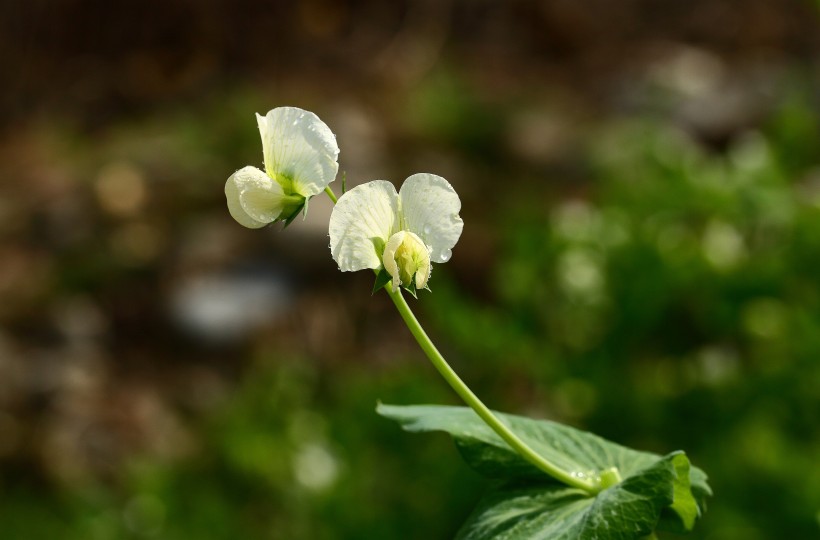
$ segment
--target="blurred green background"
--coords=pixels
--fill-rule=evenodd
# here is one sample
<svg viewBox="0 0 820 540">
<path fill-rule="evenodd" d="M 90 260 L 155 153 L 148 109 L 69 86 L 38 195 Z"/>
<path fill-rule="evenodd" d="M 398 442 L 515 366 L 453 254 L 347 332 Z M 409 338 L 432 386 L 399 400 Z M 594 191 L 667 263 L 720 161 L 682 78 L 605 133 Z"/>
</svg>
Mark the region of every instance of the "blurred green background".
<svg viewBox="0 0 820 540">
<path fill-rule="evenodd" d="M 565 422 L 635 448 L 665 453 L 683 448 L 710 476 L 715 495 L 692 537 L 720 540 L 816 539 L 820 531 L 820 23 L 816 1 L 606 0 L 358 2 L 8 1 L 0 7 L 0 404 L 0 537 L 13 540 L 451 538 L 488 484 L 465 467 L 446 436 L 410 436 L 374 414 L 375 403 L 457 403 L 414 344 L 385 295 L 370 296 L 371 275 L 338 273 L 327 249 L 328 200 L 313 200 L 310 215 L 287 230 L 246 231 L 229 218 L 222 193 L 225 179 L 244 164 L 261 165 L 261 146 L 253 114 L 286 104 L 313 110 L 336 132 L 348 186 L 378 178 L 400 181 L 418 171 L 447 177 L 462 197 L 465 230 L 450 262 L 436 267 L 427 293 L 412 306 L 463 378 L 495 409 Z"/>
</svg>

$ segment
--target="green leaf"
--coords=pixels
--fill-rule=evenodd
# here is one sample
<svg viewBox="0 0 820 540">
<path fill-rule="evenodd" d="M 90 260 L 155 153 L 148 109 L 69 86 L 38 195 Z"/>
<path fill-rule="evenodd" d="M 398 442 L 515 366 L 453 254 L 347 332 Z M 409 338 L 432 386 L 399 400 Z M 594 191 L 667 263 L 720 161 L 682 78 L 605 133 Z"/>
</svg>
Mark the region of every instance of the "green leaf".
<svg viewBox="0 0 820 540">
<path fill-rule="evenodd" d="M 407 431 L 444 431 L 452 435 L 466 462 L 481 474 L 500 481 L 486 495 L 462 528 L 459 537 L 470 540 L 502 537 L 511 539 L 538 538 L 560 539 L 593 538 L 600 540 L 636 539 L 649 534 L 656 529 L 681 532 L 690 531 L 703 509 L 703 498 L 711 493 L 704 472 L 691 467 L 684 453 L 676 452 L 663 457 L 630 449 L 585 432 L 552 422 L 496 413 L 514 432 L 545 458 L 570 473 L 593 475 L 611 467 L 617 468 L 623 481 L 593 496 L 552 479 L 520 457 L 469 408 L 434 406 L 389 406 L 380 404 L 376 412 L 397 421 Z"/>
</svg>

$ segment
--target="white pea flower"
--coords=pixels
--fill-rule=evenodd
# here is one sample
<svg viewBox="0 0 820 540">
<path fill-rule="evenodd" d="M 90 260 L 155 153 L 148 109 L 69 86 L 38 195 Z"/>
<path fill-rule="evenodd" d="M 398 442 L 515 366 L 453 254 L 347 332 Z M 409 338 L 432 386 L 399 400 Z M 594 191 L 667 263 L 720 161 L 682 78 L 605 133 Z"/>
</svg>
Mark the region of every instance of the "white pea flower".
<svg viewBox="0 0 820 540">
<path fill-rule="evenodd" d="M 333 257 L 342 271 L 355 271 L 365 269 L 383 269 L 389 274 L 393 291 L 402 285 L 413 290 L 425 288 L 430 276 L 432 262 L 443 263 L 450 259 L 452 251 L 462 232 L 464 222 L 458 215 L 461 205 L 458 195 L 449 183 L 442 177 L 424 173 L 410 176 L 397 193 L 392 183 L 380 179 L 353 188 L 340 198 L 332 213 L 329 226 L 330 246 Z"/>
<path fill-rule="evenodd" d="M 251 166 L 247 166 L 235 172 L 226 182 L 225 191 L 229 212 L 238 223 L 249 228 L 260 228 L 278 219 L 289 220 L 306 204 L 307 199 L 322 192 L 335 178 L 338 170 L 338 159 L 339 150 L 334 134 L 314 113 L 293 107 L 280 107 L 269 111 L 266 116 L 256 115 L 262 141 L 265 172 Z"/>
</svg>

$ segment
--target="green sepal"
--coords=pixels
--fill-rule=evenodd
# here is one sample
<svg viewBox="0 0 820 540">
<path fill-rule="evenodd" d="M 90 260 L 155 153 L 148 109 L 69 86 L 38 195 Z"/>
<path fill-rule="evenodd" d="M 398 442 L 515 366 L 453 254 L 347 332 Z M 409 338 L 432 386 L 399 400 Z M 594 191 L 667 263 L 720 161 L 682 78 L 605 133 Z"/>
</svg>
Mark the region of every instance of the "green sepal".
<svg viewBox="0 0 820 540">
<path fill-rule="evenodd" d="M 411 295 L 416 299 L 418 299 L 417 291 L 414 280 L 411 280 L 410 284 L 402 287 L 403 288 Z"/>
<path fill-rule="evenodd" d="M 410 285 L 402 287 L 415 298 L 418 299 L 418 293 L 421 291 L 425 291 L 432 292 L 429 285 L 425 285 L 422 289 L 418 289 L 413 281 Z"/>
<path fill-rule="evenodd" d="M 308 203 L 307 205 L 307 199 L 305 199 L 303 203 L 296 207 L 293 211 L 288 217 L 284 219 L 284 224 L 283 228 L 287 228 L 298 216 L 303 209 L 306 215 Z"/>
<path fill-rule="evenodd" d="M 376 276 L 372 291 L 372 294 L 374 294 L 386 286 L 392 279 L 389 273 L 382 267 Z"/>
</svg>

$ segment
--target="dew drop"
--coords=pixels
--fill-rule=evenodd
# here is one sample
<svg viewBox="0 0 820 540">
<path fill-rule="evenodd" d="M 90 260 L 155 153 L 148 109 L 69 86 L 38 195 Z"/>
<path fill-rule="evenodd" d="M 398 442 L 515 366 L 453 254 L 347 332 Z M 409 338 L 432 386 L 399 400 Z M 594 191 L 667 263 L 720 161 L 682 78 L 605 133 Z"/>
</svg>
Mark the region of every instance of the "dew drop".
<svg viewBox="0 0 820 540">
<path fill-rule="evenodd" d="M 449 249 L 442 251 L 441 256 L 442 262 L 448 262 L 452 255 L 452 251 Z"/>
<path fill-rule="evenodd" d="M 430 224 L 426 224 L 423 229 L 423 231 L 425 235 L 429 235 L 432 231 L 432 228 Z"/>
</svg>

